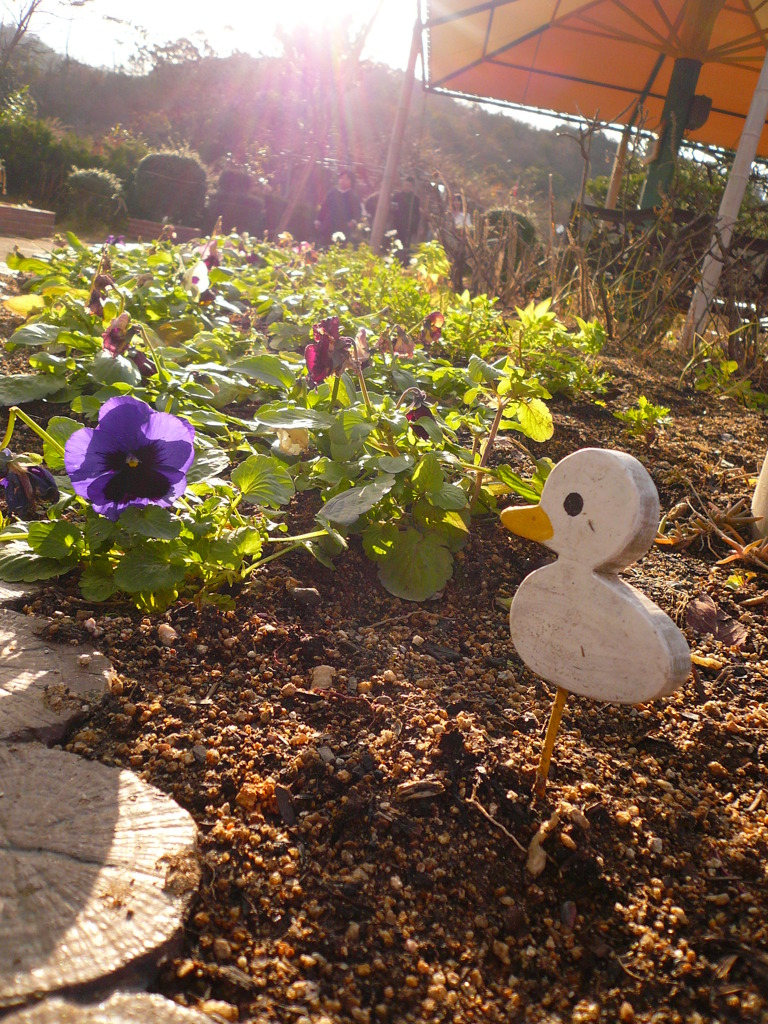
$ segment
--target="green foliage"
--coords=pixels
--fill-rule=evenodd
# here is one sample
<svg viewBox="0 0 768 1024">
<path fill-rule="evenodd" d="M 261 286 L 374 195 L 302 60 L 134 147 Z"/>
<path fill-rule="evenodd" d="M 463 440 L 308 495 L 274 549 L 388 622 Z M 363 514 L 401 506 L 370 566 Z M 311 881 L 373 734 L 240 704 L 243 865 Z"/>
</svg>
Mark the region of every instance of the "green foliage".
<svg viewBox="0 0 768 1024">
<path fill-rule="evenodd" d="M 221 588 L 228 583 L 246 583 L 257 568 L 286 550 L 304 549 L 327 565 L 342 558 L 349 537 L 357 536 L 388 591 L 410 600 L 423 600 L 443 588 L 452 574 L 455 555 L 469 542 L 473 517 L 493 512 L 499 495 L 513 493 L 537 501 L 551 463 L 530 457 L 525 442 L 546 443 L 553 433 L 547 359 L 555 358 L 554 383 L 574 395 L 598 388 L 595 368 L 562 382 L 572 364 L 589 364 L 602 344 L 600 325 L 581 322 L 569 332 L 544 301 L 505 319 L 495 300 L 452 293 L 444 284 L 444 256 L 436 244 L 423 248 L 412 272 L 361 247 L 318 254 L 288 240 L 276 246 L 235 236 L 218 238 L 219 265 L 209 271 L 214 300 L 202 305 L 184 275 L 201 253 L 168 244 L 109 249 L 113 284 L 105 288 L 103 316 L 85 308 L 103 253 L 70 236 L 70 245 L 44 257 L 8 256 L 44 304 L 7 341 L 9 351 L 27 351 L 33 373 L 6 378 L 0 397 L 6 404 L 42 397 L 73 413 L 50 418 L 43 455 L 52 473 L 63 473 L 62 447 L 81 420 L 92 421 L 106 399 L 126 393 L 188 420 L 196 429 L 196 458 L 187 476 L 187 493 L 174 509 L 127 509 L 115 525 L 97 515 L 62 482 L 62 497 L 43 524 L 17 524 L 0 547 L 0 578 L 44 578 L 77 568 L 83 593 L 93 602 L 125 593 L 143 609 L 159 609 L 183 594 L 222 603 Z M 314 387 L 307 375 L 303 353 L 320 319 L 337 315 L 343 342 L 357 336 L 370 348 L 364 370 L 352 359 Z M 115 358 L 101 346 L 105 322 L 122 310 L 131 317 L 131 349 Z M 317 514 L 314 530 L 293 538 L 285 530 L 285 508 L 308 492 Z M 500 434 L 510 439 L 529 467 L 527 474 L 491 457 Z M 426 330 L 433 311 L 444 311 L 442 338 Z M 246 317 L 260 328 L 246 334 L 238 327 Z M 417 405 L 425 415 L 411 422 L 406 414 Z"/>
<path fill-rule="evenodd" d="M 87 169 L 73 168 L 67 178 L 67 211 L 81 227 L 106 226 L 114 229 L 119 225 L 124 209 L 122 183 L 115 175 L 106 170 L 93 168 Z"/>
<path fill-rule="evenodd" d="M 531 220 L 522 213 L 509 207 L 495 207 L 487 210 L 483 216 L 487 226 L 489 238 L 497 241 L 504 238 L 514 231 L 521 246 L 531 247 L 536 241 L 536 229 Z"/>
<path fill-rule="evenodd" d="M 35 116 L 33 106 L 24 101 L 24 95 L 16 94 L 0 113 L 0 152 L 5 164 L 9 195 L 18 201 L 58 211 L 64 209 L 66 180 L 72 166 L 86 167 L 99 164 L 99 160 L 91 152 L 87 143 L 71 133 L 62 131 Z"/>
<path fill-rule="evenodd" d="M 670 412 L 669 408 L 651 403 L 645 396 L 640 395 L 635 406 L 622 411 L 614 411 L 613 415 L 622 422 L 627 433 L 632 436 L 650 439 L 655 435 L 657 427 L 666 425 L 671 422 Z"/>
<path fill-rule="evenodd" d="M 188 153 L 165 151 L 149 154 L 141 160 L 135 171 L 129 195 L 129 209 L 134 216 L 157 221 L 166 221 L 193 226 L 200 224 L 204 213 L 207 184 L 206 171 L 198 157 Z"/>
</svg>

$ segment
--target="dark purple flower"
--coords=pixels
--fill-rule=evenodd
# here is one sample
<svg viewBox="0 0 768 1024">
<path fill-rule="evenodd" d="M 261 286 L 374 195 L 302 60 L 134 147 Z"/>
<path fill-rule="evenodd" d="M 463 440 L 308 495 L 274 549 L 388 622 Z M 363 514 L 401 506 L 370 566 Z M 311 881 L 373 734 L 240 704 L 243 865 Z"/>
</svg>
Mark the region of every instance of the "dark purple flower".
<svg viewBox="0 0 768 1024">
<path fill-rule="evenodd" d="M 130 340 L 137 331 L 136 327 L 130 327 L 130 313 L 124 312 L 112 320 L 106 332 L 103 333 L 103 348 L 115 357 L 124 353 L 129 346 Z"/>
<path fill-rule="evenodd" d="M 147 379 L 153 376 L 157 371 L 155 364 L 148 357 L 145 353 L 134 348 L 129 348 L 125 353 L 126 358 L 130 359 L 138 369 L 143 379 Z"/>
<path fill-rule="evenodd" d="M 59 491 L 55 481 L 48 469 L 40 465 L 25 466 L 17 462 L 9 449 L 3 449 L 0 453 L 0 472 L 2 476 L 0 484 L 4 490 L 8 511 L 19 518 L 26 519 L 33 513 L 38 500 L 55 501 L 59 496 Z"/>
<path fill-rule="evenodd" d="M 125 243 L 125 235 L 118 235 L 116 236 L 111 234 L 106 237 L 105 244 L 110 245 L 121 245 Z"/>
<path fill-rule="evenodd" d="M 427 403 L 426 395 L 422 391 L 417 391 L 412 406 L 406 413 L 406 418 L 411 425 L 412 432 L 419 438 L 425 440 L 429 440 L 429 435 L 427 431 L 423 426 L 419 425 L 417 421 L 423 418 L 427 418 L 434 421 L 434 417 Z"/>
<path fill-rule="evenodd" d="M 423 319 L 419 340 L 426 348 L 430 344 L 440 340 L 442 333 L 442 329 L 445 319 L 444 314 L 438 311 L 434 311 L 428 315 Z"/>
<path fill-rule="evenodd" d="M 170 506 L 186 489 L 186 473 L 194 458 L 194 428 L 187 421 L 173 415 L 155 411 L 148 404 L 130 396 L 111 398 L 101 407 L 97 428 L 82 428 L 71 435 L 65 444 L 65 466 L 76 493 L 90 502 L 95 511 L 115 522 L 127 507 L 150 505 Z"/>
<path fill-rule="evenodd" d="M 313 326 L 313 342 L 306 346 L 305 353 L 308 375 L 312 383 L 315 387 L 329 376 L 340 372 L 349 358 L 352 338 L 339 336 L 339 318 L 334 316 L 323 320 Z"/>
<path fill-rule="evenodd" d="M 86 308 L 94 315 L 99 317 L 103 316 L 103 302 L 106 297 L 106 290 L 108 286 L 115 285 L 113 280 L 107 273 L 100 273 L 95 276 L 93 281 L 88 303 Z"/>
</svg>

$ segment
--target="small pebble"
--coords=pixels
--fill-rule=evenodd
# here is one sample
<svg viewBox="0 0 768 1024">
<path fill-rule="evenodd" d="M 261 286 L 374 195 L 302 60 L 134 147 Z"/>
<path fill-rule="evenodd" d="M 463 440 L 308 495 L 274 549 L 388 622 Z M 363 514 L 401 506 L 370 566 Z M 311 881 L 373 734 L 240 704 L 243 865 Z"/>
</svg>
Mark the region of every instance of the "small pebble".
<svg viewBox="0 0 768 1024">
<path fill-rule="evenodd" d="M 312 671 L 312 675 L 311 690 L 323 690 L 332 688 L 333 678 L 336 670 L 332 666 L 326 665 L 318 665 Z"/>
<path fill-rule="evenodd" d="M 210 999 L 206 999 L 199 1004 L 200 1011 L 213 1018 L 219 1018 L 231 1022 L 237 1022 L 239 1019 L 239 1012 L 237 1007 L 221 1000 Z"/>
<path fill-rule="evenodd" d="M 161 623 L 157 628 L 157 633 L 160 644 L 165 647 L 172 647 L 178 636 L 177 632 L 173 627 L 166 623 Z"/>
</svg>

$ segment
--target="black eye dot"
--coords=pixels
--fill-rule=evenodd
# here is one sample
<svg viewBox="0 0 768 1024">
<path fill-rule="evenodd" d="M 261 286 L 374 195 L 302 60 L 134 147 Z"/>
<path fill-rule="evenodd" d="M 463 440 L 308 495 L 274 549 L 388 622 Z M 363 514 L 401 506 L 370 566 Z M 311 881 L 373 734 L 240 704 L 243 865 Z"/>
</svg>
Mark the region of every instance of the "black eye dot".
<svg viewBox="0 0 768 1024">
<path fill-rule="evenodd" d="M 576 516 L 582 511 L 584 503 L 582 496 L 577 492 L 571 492 L 566 497 L 563 504 L 565 512 L 570 516 Z"/>
</svg>

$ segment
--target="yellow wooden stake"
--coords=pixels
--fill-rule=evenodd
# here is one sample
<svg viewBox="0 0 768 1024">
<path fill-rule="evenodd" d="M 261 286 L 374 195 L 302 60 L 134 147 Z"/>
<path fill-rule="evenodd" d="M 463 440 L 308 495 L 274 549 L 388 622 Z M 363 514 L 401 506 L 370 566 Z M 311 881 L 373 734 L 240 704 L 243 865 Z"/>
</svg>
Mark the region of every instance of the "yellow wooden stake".
<svg viewBox="0 0 768 1024">
<path fill-rule="evenodd" d="M 564 688 L 558 686 L 545 737 L 544 744 L 540 757 L 536 775 L 534 790 L 536 796 L 540 797 L 544 795 L 555 741 L 561 720 L 568 693 Z"/>
</svg>

